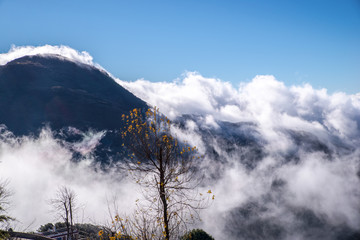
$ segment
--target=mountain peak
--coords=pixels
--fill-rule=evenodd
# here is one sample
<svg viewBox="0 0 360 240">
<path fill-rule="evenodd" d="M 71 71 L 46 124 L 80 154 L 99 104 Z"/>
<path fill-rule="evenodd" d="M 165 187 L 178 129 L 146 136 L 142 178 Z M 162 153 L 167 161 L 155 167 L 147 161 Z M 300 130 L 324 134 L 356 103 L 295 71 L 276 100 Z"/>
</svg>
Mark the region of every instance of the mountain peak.
<svg viewBox="0 0 360 240">
<path fill-rule="evenodd" d="M 108 129 L 115 129 L 119 127 L 122 114 L 134 108 L 141 108 L 146 107 L 146 103 L 136 97 L 117 83 L 105 72 L 91 65 L 75 61 L 59 54 L 46 54 L 25 56 L 15 59 L 0 67 L 0 122 L 5 124 L 12 132 L 19 134 L 24 134 L 35 131 L 46 124 L 56 129 L 69 126 L 85 129 L 92 128 L 101 130 Z"/>
<path fill-rule="evenodd" d="M 39 56 L 56 56 L 59 58 L 64 58 L 70 61 L 87 65 L 94 66 L 100 68 L 102 68 L 93 62 L 93 58 L 88 52 L 84 51 L 80 52 L 67 46 L 62 45 L 58 46 L 45 45 L 43 46 L 36 46 L 38 47 L 30 46 L 12 46 L 8 53 L 0 54 L 0 65 L 4 65 L 12 61 L 17 59 L 21 59 L 22 57 L 38 55 Z"/>
</svg>

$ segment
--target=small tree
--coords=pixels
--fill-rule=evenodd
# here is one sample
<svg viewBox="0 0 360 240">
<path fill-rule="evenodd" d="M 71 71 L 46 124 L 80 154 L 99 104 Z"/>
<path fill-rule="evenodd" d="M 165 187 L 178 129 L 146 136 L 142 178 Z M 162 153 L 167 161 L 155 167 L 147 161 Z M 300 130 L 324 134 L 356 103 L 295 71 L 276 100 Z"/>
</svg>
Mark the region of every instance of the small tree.
<svg viewBox="0 0 360 240">
<path fill-rule="evenodd" d="M 10 193 L 6 187 L 7 186 L 7 182 L 6 181 L 0 182 L 0 220 L 1 228 L 7 227 L 5 226 L 14 218 L 9 217 L 6 213 L 6 208 L 9 203 L 9 201 Z M 0 229 L 0 239 L 6 239 L 8 235 L 6 231 L 2 229 Z"/>
<path fill-rule="evenodd" d="M 137 212 L 140 217 L 136 217 L 132 222 L 128 221 L 137 232 L 143 232 L 141 239 L 153 238 L 161 234 L 166 240 L 173 239 L 178 236 L 181 230 L 185 230 L 188 224 L 199 218 L 198 211 L 207 206 L 209 198 L 202 194 L 199 194 L 196 190 L 201 178 L 196 175 L 198 172 L 194 164 L 195 160 L 200 158 L 197 153 L 196 147 L 192 147 L 185 144 L 181 144 L 171 133 L 171 125 L 170 120 L 160 114 L 159 110 L 156 108 L 146 110 L 145 115 L 138 109 L 134 109 L 127 115 L 123 115 L 124 128 L 122 130 L 122 136 L 127 149 L 129 158 L 126 162 L 126 167 L 136 181 L 142 188 L 144 196 L 147 204 L 137 203 L 138 208 Z M 146 225 L 143 223 L 152 223 Z M 151 225 L 155 223 L 156 227 Z"/>
<path fill-rule="evenodd" d="M 74 230 L 74 223 L 73 221 L 74 217 L 74 213 L 76 210 L 76 193 L 67 187 L 63 186 L 58 189 L 58 190 L 55 198 L 50 200 L 50 202 L 58 216 L 65 222 L 67 233 L 67 239 L 75 239 Z"/>
</svg>

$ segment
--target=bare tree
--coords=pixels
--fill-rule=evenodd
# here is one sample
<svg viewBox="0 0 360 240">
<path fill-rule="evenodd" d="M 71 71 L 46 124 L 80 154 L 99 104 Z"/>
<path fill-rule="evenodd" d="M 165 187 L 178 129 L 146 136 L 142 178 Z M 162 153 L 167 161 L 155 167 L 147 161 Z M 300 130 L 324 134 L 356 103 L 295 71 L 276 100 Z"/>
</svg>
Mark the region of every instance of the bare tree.
<svg viewBox="0 0 360 240">
<path fill-rule="evenodd" d="M 132 226 L 148 227 L 145 229 L 138 229 L 138 232 L 145 232 L 153 238 L 158 236 L 158 229 L 162 229 L 160 239 L 173 239 L 178 236 L 181 230 L 186 230 L 186 226 L 190 223 L 199 218 L 199 210 L 207 206 L 211 195 L 201 194 L 196 190 L 201 180 L 194 161 L 199 158 L 196 147 L 192 147 L 184 143 L 179 143 L 177 139 L 171 134 L 171 125 L 170 120 L 160 114 L 159 110 L 156 108 L 146 110 L 145 115 L 138 109 L 134 109 L 127 115 L 123 115 L 124 127 L 122 134 L 129 156 L 126 162 L 126 167 L 137 183 L 141 185 L 146 202 L 138 202 L 138 218 L 134 218 Z M 148 223 L 151 223 L 158 223 L 155 227 Z"/>
<path fill-rule="evenodd" d="M 162 231 L 159 225 L 156 221 L 150 221 L 148 213 L 143 209 L 140 208 L 137 203 L 137 208 L 135 212 L 129 215 L 125 214 L 120 214 L 119 208 L 117 204 L 117 199 L 118 198 L 114 197 L 111 206 L 108 201 L 108 206 L 109 214 L 112 220 L 112 223 L 102 227 L 104 231 L 103 231 L 101 235 L 105 233 L 110 236 L 110 235 L 115 236 L 116 239 L 140 239 L 144 240 L 155 239 L 162 239 L 160 238 L 155 238 L 158 236 L 162 236 L 161 231 Z M 138 203 L 138 199 L 136 202 Z"/>
<path fill-rule="evenodd" d="M 58 189 L 56 196 L 55 197 L 55 198 L 50 200 L 50 202 L 58 216 L 60 218 L 63 220 L 66 226 L 67 235 L 67 239 L 75 239 L 74 230 L 74 214 L 76 210 L 76 195 L 74 191 L 67 187 L 63 186 Z"/>
<path fill-rule="evenodd" d="M 7 206 L 9 205 L 9 198 L 11 194 L 10 193 L 6 187 L 7 186 L 7 182 L 6 181 L 2 181 L 1 183 L 0 181 L 0 223 L 2 226 L 2 228 L 8 224 L 13 218 L 9 217 L 6 213 Z M 0 229 L 0 239 L 5 239 L 7 236 L 7 232 L 4 230 Z"/>
</svg>

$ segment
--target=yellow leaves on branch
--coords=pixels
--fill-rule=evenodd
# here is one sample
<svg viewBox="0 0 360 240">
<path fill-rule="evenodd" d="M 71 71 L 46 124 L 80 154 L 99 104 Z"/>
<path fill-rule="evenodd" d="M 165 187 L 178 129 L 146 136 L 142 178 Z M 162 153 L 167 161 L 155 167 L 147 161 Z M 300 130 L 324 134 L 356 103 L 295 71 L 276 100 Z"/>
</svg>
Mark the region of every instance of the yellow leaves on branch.
<svg viewBox="0 0 360 240">
<path fill-rule="evenodd" d="M 118 222 L 123 220 L 124 219 L 120 218 L 117 214 L 115 217 L 115 221 Z"/>
<path fill-rule="evenodd" d="M 155 108 L 150 108 L 145 112 L 146 118 L 143 118 L 142 114 L 140 109 L 134 109 L 130 111 L 128 115 L 122 114 L 122 118 L 124 123 L 124 127 L 121 133 L 122 138 L 126 138 L 143 139 L 142 141 L 146 141 L 150 140 L 152 136 L 156 136 L 159 140 L 166 144 L 165 146 L 170 149 L 176 147 L 177 147 L 177 141 L 172 136 L 167 134 L 170 129 L 170 120 L 166 117 L 161 117 L 161 115 L 158 108 L 154 107 Z"/>
<path fill-rule="evenodd" d="M 123 114 L 122 119 L 124 123 L 124 127 L 122 132 L 122 136 L 124 139 L 127 135 L 127 133 L 134 137 L 137 137 L 144 134 L 146 139 L 149 139 L 149 134 L 160 133 L 166 120 L 166 123 L 170 124 L 170 122 L 166 117 L 165 119 L 159 118 L 160 114 L 159 110 L 155 107 L 152 109 L 148 109 L 146 112 L 146 120 L 142 115 L 140 109 L 134 109 L 130 111 L 128 115 Z M 147 119 L 152 120 L 147 124 Z"/>
</svg>

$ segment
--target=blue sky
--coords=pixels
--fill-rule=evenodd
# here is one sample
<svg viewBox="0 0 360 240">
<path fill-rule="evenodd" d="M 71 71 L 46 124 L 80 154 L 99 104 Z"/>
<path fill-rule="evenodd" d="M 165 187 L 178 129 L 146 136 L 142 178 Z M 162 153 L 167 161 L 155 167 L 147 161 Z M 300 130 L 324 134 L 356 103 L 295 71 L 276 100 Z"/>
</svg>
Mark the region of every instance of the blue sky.
<svg viewBox="0 0 360 240">
<path fill-rule="evenodd" d="M 327 88 L 329 92 L 342 91 L 349 93 L 360 93 L 360 0 L 315 0 L 293 1 L 282 0 L 264 1 L 253 0 L 243 1 L 184 0 L 178 1 L 146 1 L 130 0 L 118 1 L 64 0 L 60 1 L 38 0 L 31 1 L 21 0 L 0 0 L 0 53 L 8 52 L 13 43 L 17 46 L 28 45 L 67 45 L 75 49 L 88 52 L 93 56 L 94 60 L 120 79 L 130 81 L 142 78 L 152 81 L 171 81 L 181 76 L 184 71 L 197 71 L 206 77 L 215 77 L 231 82 L 235 87 L 259 74 L 271 74 L 287 85 L 297 85 L 307 82 L 316 88 Z"/>
</svg>

